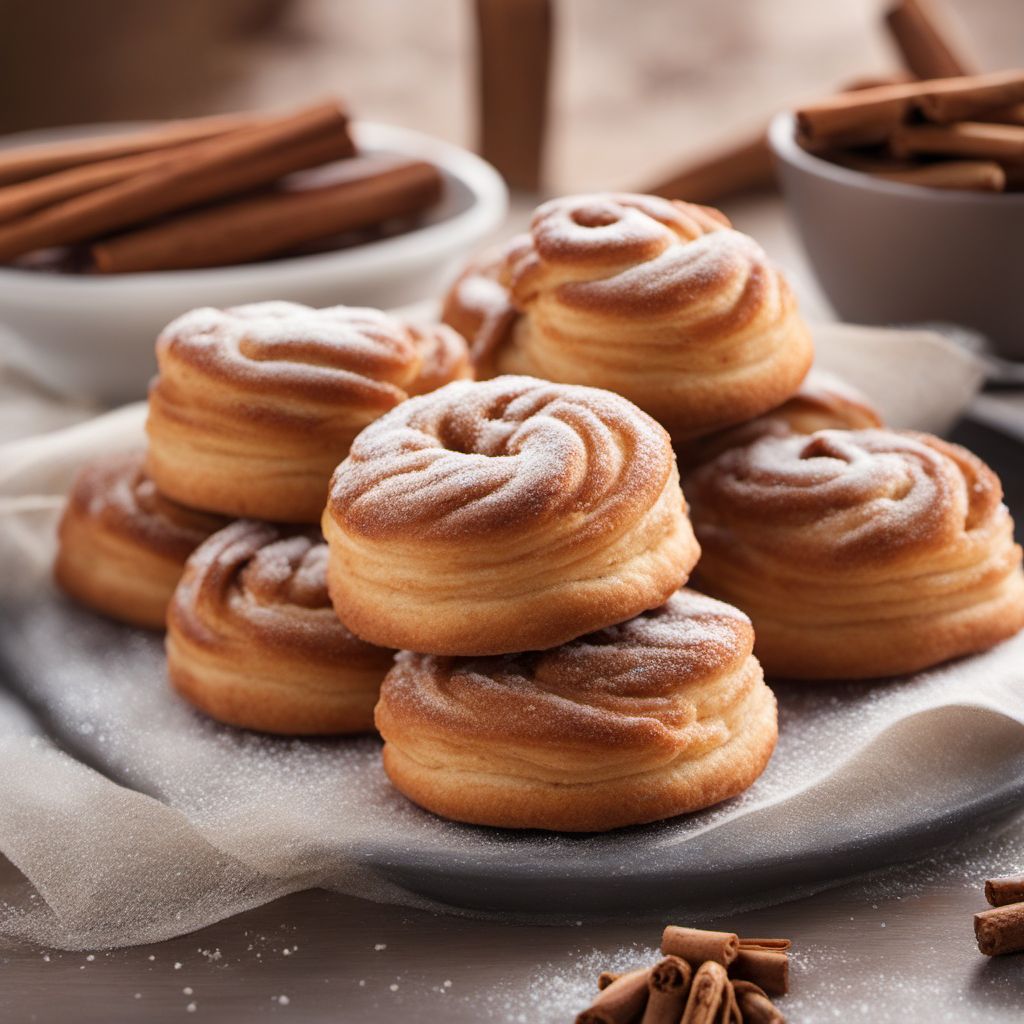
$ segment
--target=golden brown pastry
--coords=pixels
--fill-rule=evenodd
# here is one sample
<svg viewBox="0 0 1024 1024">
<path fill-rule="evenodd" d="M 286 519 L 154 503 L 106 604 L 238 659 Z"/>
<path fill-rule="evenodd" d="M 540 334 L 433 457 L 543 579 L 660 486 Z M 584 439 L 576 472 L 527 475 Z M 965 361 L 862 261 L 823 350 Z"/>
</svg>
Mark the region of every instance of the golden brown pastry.
<svg viewBox="0 0 1024 1024">
<path fill-rule="evenodd" d="M 807 435 L 823 429 L 859 430 L 884 426 L 881 414 L 860 391 L 827 371 L 812 369 L 796 393 L 779 406 L 754 419 L 676 446 L 681 466 L 689 468 L 715 457 L 730 448 L 747 445 L 765 436 Z"/>
<path fill-rule="evenodd" d="M 710 208 L 650 196 L 612 193 L 566 197 L 545 203 L 535 211 L 530 230 L 469 267 L 446 298 L 443 319 L 470 340 L 478 378 L 501 373 L 525 373 L 552 380 L 607 388 L 622 394 L 661 422 L 677 442 L 748 420 L 782 403 L 796 391 L 812 362 L 812 342 L 787 283 L 752 239 L 734 230 L 723 214 Z"/>
<path fill-rule="evenodd" d="M 367 424 L 408 397 L 471 374 L 465 342 L 447 326 L 418 327 L 371 309 L 340 307 L 317 310 L 292 303 L 266 302 L 224 310 L 196 309 L 168 325 L 156 343 L 159 372 L 150 389 L 148 471 L 164 493 L 188 505 L 231 515 L 291 522 L 318 522 L 332 470 L 346 455 L 353 437 Z"/>
<path fill-rule="evenodd" d="M 913 672 L 957 656 L 983 650 L 1017 632 L 1024 624 L 1024 577 L 1021 570 L 1021 548 L 1013 541 L 1013 526 L 996 475 L 969 451 L 929 435 L 885 430 L 825 431 L 808 436 L 767 437 L 745 448 L 730 449 L 688 478 L 695 527 L 702 547 L 700 586 L 745 610 L 755 623 L 758 656 L 769 675 L 808 678 L 870 678 Z"/>
<path fill-rule="evenodd" d="M 163 496 L 143 471 L 144 456 L 139 452 L 102 457 L 81 468 L 73 482 L 59 527 L 59 544 L 55 567 L 56 581 L 63 590 L 82 603 L 128 624 L 163 629 L 167 607 L 190 553 L 207 537 L 227 523 L 224 518 L 186 508 Z"/>
<path fill-rule="evenodd" d="M 518 377 L 503 377 L 483 383 L 458 382 L 403 404 L 362 432 L 333 478 L 322 526 L 331 551 L 327 582 L 338 616 L 358 635 L 373 643 L 429 653 L 483 655 L 550 647 L 662 604 L 686 579 L 699 554 L 686 513 L 672 449 L 666 431 L 628 401 L 609 392 Z"/>
<path fill-rule="evenodd" d="M 170 682 L 181 695 L 209 716 L 228 724 L 272 733 L 302 735 L 362 732 L 373 728 L 373 711 L 381 681 L 391 665 L 394 652 L 369 645 L 353 636 L 336 618 L 327 595 L 325 578 L 327 551 L 316 529 L 285 528 L 243 519 L 211 536 L 190 558 L 168 611 L 167 653 Z"/>
<path fill-rule="evenodd" d="M 424 808 L 459 821 L 496 826 L 573 831 L 598 831 L 660 819 L 707 807 L 744 791 L 761 774 L 774 748 L 777 733 L 775 700 L 752 653 L 753 632 L 748 618 L 732 607 L 684 589 L 659 608 L 547 651 L 483 658 L 453 658 L 400 652 L 384 683 L 376 713 L 377 726 L 385 740 L 384 766 L 395 787 Z"/>
</svg>

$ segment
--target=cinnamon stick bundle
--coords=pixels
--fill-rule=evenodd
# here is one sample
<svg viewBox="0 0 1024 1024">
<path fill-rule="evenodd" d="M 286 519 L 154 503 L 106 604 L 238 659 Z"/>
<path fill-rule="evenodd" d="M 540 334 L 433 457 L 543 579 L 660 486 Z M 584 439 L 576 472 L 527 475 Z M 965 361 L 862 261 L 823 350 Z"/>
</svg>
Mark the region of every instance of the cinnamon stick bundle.
<svg viewBox="0 0 1024 1024">
<path fill-rule="evenodd" d="M 899 0 L 886 12 L 885 23 L 897 46 L 908 69 L 920 79 L 947 78 L 972 74 L 975 70 L 970 60 L 963 54 L 955 41 L 955 33 L 944 21 L 940 12 L 929 0 Z"/>
<path fill-rule="evenodd" d="M 648 978 L 648 998 L 641 1024 L 678 1024 L 686 1004 L 693 973 L 691 967 L 686 961 L 674 956 L 667 956 L 650 970 Z"/>
<path fill-rule="evenodd" d="M 177 217 L 94 244 L 91 249 L 94 266 L 103 273 L 137 272 L 239 264 L 287 252 L 304 243 L 424 212 L 440 200 L 443 184 L 436 166 L 420 161 L 399 162 L 367 157 L 344 162 L 334 181 L 320 186 L 279 191 L 224 203 Z"/>
<path fill-rule="evenodd" d="M 348 131 L 348 116 L 337 102 L 328 102 L 168 152 L 166 162 L 144 173 L 65 200 L 21 218 L 0 225 L 0 260 L 8 260 L 30 251 L 82 241 L 203 202 L 266 185 L 289 173 L 351 155 L 354 150 Z"/>
<path fill-rule="evenodd" d="M 726 967 L 735 960 L 740 946 L 737 934 L 704 930 L 670 925 L 664 929 L 660 951 L 664 954 L 676 956 L 686 961 L 696 970 L 706 961 L 712 961 Z"/>
<path fill-rule="evenodd" d="M 592 1004 L 577 1016 L 575 1024 L 633 1024 L 644 1010 L 648 994 L 648 968 L 641 968 L 622 975 L 602 990 Z"/>
<path fill-rule="evenodd" d="M 250 114 L 231 114 L 169 122 L 157 127 L 96 138 L 65 140 L 0 151 L 0 185 L 24 181 L 71 168 L 122 157 L 164 150 L 219 135 L 258 123 L 264 117 Z"/>
<path fill-rule="evenodd" d="M 993 907 L 999 907 L 1010 904 L 1024 901 L 1024 874 L 1010 876 L 998 877 L 986 881 L 984 889 L 986 901 Z"/>
<path fill-rule="evenodd" d="M 993 956 L 1024 951 L 1024 903 L 1012 903 L 975 914 L 974 919 L 975 934 L 980 952 L 988 956 Z"/>
</svg>

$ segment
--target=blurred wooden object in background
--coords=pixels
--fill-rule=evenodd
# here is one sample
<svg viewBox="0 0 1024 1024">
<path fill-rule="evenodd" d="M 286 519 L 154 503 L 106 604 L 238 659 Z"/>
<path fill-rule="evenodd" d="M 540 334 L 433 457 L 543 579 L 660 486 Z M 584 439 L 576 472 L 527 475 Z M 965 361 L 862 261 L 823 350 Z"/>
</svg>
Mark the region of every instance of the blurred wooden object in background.
<svg viewBox="0 0 1024 1024">
<path fill-rule="evenodd" d="M 545 140 L 548 117 L 553 28 L 552 0 L 476 0 L 479 153 L 498 169 L 511 187 L 539 192 L 542 184 Z"/>
</svg>

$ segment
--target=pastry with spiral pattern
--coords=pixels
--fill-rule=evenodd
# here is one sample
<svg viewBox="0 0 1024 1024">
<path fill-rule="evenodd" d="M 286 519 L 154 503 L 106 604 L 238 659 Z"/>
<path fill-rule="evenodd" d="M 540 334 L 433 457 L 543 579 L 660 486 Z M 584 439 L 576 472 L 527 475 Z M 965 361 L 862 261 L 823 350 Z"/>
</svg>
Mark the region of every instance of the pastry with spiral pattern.
<svg viewBox="0 0 1024 1024">
<path fill-rule="evenodd" d="M 757 653 L 768 675 L 814 679 L 887 677 L 916 671 L 952 658 L 983 650 L 1015 634 L 1024 624 L 1024 583 L 1020 551 L 997 476 L 974 455 L 960 447 L 926 434 L 871 429 L 851 432 L 824 430 L 809 436 L 769 437 L 722 454 L 688 478 L 695 528 L 702 547 L 699 586 L 749 613 L 755 627 Z"/>
<path fill-rule="evenodd" d="M 119 454 L 97 459 L 83 467 L 75 477 L 58 530 L 59 544 L 55 567 L 56 582 L 66 593 L 88 606 L 124 623 L 162 630 L 168 604 L 190 554 L 207 536 L 226 525 L 226 519 L 182 506 L 161 494 L 144 472 L 142 452 Z"/>
<path fill-rule="evenodd" d="M 812 343 L 787 283 L 753 239 L 733 229 L 723 214 L 709 208 L 651 196 L 609 193 L 568 197 L 547 202 L 536 209 L 529 232 L 468 267 L 446 298 L 443 319 L 470 340 L 478 378 L 504 373 L 522 373 L 556 381 L 607 388 L 625 396 L 661 422 L 677 442 L 749 420 L 782 403 L 796 391 L 812 363 Z"/>
<path fill-rule="evenodd" d="M 147 470 L 164 493 L 185 504 L 229 515 L 280 521 L 317 523 L 332 470 L 345 456 L 353 438 L 364 426 L 409 397 L 471 374 L 464 340 L 444 326 L 418 327 L 372 309 L 338 307 L 318 310 L 288 302 L 265 302 L 226 310 L 194 309 L 167 326 L 156 343 L 159 372 L 150 389 Z"/>
<path fill-rule="evenodd" d="M 861 392 L 827 371 L 812 369 L 796 393 L 779 406 L 751 420 L 676 446 L 677 453 L 681 466 L 688 469 L 714 458 L 729 448 L 744 446 L 766 436 L 808 435 L 824 429 L 860 430 L 884 426 L 881 414 Z"/>
<path fill-rule="evenodd" d="M 753 632 L 748 618 L 732 607 L 685 589 L 657 609 L 546 651 L 481 658 L 451 658 L 401 652 L 385 680 L 376 713 L 386 771 L 397 788 L 420 806 L 454 820 L 493 826 L 571 831 L 600 831 L 696 811 L 743 792 L 763 772 L 778 736 L 775 700 L 752 653 Z"/>
<path fill-rule="evenodd" d="M 363 732 L 373 728 L 373 711 L 381 682 L 392 663 L 394 652 L 367 644 L 353 636 L 336 618 L 326 591 L 326 547 L 315 529 L 281 527 L 242 519 L 211 536 L 190 558 L 168 612 L 167 654 L 170 682 L 185 699 L 213 718 L 231 725 L 278 734 L 305 735 Z"/>
<path fill-rule="evenodd" d="M 404 403 L 362 432 L 333 478 L 322 526 L 331 551 L 327 582 L 339 617 L 358 635 L 375 644 L 437 654 L 484 655 L 551 647 L 660 605 L 686 580 L 699 554 L 687 516 L 669 437 L 656 422 L 623 398 L 605 391 L 518 377 L 500 377 L 484 383 L 459 382 Z"/>
</svg>

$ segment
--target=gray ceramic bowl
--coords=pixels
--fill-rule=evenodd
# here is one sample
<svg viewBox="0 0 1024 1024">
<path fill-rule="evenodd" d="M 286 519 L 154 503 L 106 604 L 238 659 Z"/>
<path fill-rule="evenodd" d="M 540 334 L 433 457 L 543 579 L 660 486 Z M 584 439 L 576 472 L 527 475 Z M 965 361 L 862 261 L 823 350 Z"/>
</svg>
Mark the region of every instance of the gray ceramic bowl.
<svg viewBox="0 0 1024 1024">
<path fill-rule="evenodd" d="M 785 198 L 817 279 L 841 319 L 868 324 L 947 322 L 982 331 L 997 352 L 1009 358 L 1024 359 L 1024 193 L 988 194 L 953 191 L 889 182 L 836 165 L 802 150 L 795 141 L 794 117 L 784 112 L 775 117 L 768 132 Z"/>
</svg>

